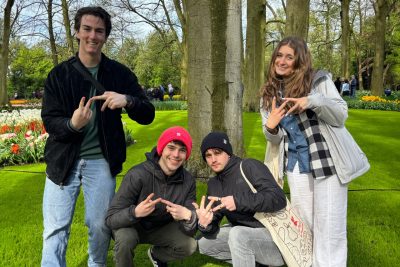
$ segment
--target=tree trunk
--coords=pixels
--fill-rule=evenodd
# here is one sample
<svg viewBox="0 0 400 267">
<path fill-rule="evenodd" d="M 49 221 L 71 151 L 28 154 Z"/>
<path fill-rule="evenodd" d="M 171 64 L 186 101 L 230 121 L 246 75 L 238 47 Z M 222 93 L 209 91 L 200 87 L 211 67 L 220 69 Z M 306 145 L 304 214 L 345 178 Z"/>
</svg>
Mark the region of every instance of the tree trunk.
<svg viewBox="0 0 400 267">
<path fill-rule="evenodd" d="M 229 136 L 236 154 L 242 155 L 243 151 L 242 134 L 242 116 L 241 111 L 242 91 L 240 79 L 241 63 L 241 43 L 239 42 L 241 33 L 241 0 L 225 0 L 221 1 L 207 0 L 187 1 L 188 22 L 187 40 L 188 48 L 188 127 L 193 139 L 194 152 L 189 165 L 192 172 L 198 177 L 203 176 L 208 172 L 204 170 L 204 163 L 199 151 L 200 144 L 205 135 L 214 130 L 225 131 Z"/>
<path fill-rule="evenodd" d="M 244 78 L 243 111 L 258 111 L 260 98 L 259 95 L 259 90 L 264 81 L 264 77 L 265 61 L 263 55 L 264 55 L 265 25 L 266 16 L 265 13 L 265 0 L 250 0 L 247 4 L 247 18 L 246 41 L 245 65 Z"/>
<path fill-rule="evenodd" d="M 74 42 L 73 37 L 71 33 L 71 24 L 68 11 L 69 9 L 68 5 L 67 0 L 62 0 L 62 10 L 64 26 L 65 26 L 66 37 L 68 48 L 69 53 L 71 56 L 74 55 Z"/>
<path fill-rule="evenodd" d="M 308 34 L 309 20 L 310 0 L 287 0 L 286 9 L 286 19 L 285 36 L 297 36 L 307 40 Z"/>
<path fill-rule="evenodd" d="M 7 0 L 6 6 L 5 6 L 4 10 L 3 27 L 3 31 L 2 42 L 0 45 L 0 106 L 8 104 L 7 83 L 8 57 L 9 51 L 9 43 L 11 28 L 10 30 L 11 20 L 11 10 L 14 4 L 15 0 Z"/>
<path fill-rule="evenodd" d="M 341 27 L 342 31 L 341 44 L 341 76 L 345 78 L 349 79 L 350 73 L 349 69 L 350 65 L 350 49 L 349 45 L 350 35 L 349 14 L 349 8 L 350 0 L 342 0 L 341 3 Z"/>
<path fill-rule="evenodd" d="M 53 64 L 54 66 L 58 65 L 58 55 L 55 41 L 53 29 L 53 16 L 52 5 L 53 1 L 51 0 L 49 0 L 48 3 L 47 7 L 48 23 L 48 28 L 50 44 L 52 57 Z"/>
<path fill-rule="evenodd" d="M 375 53 L 371 81 L 371 91 L 372 95 L 380 96 L 383 95 L 384 90 L 383 77 L 385 51 L 385 42 L 386 22 L 386 18 L 389 12 L 389 3 L 385 0 L 377 0 L 374 4 L 376 14 L 375 15 Z"/>
<path fill-rule="evenodd" d="M 182 33 L 182 42 L 180 43 L 180 47 L 182 55 L 181 64 L 181 98 L 186 100 L 188 91 L 188 76 L 187 72 L 188 64 L 188 57 L 187 34 L 187 10 L 186 12 L 187 0 L 178 1 L 180 0 L 173 0 L 174 4 L 177 15 L 181 25 Z M 170 27 L 173 31 L 174 29 L 171 23 Z M 179 40 L 177 37 L 177 43 Z"/>
</svg>

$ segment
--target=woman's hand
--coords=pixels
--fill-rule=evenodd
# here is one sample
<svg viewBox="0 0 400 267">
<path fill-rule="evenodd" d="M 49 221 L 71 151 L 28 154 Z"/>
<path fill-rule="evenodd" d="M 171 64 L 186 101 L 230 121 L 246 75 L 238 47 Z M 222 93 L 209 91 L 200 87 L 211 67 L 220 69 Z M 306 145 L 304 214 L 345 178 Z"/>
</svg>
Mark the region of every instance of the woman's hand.
<svg viewBox="0 0 400 267">
<path fill-rule="evenodd" d="M 286 113 L 285 107 L 287 103 L 287 102 L 286 98 L 285 101 L 278 107 L 276 107 L 276 97 L 273 97 L 272 102 L 271 111 L 269 115 L 266 123 L 265 126 L 267 129 L 267 130 L 271 129 L 271 130 L 276 128 L 285 115 Z"/>
<path fill-rule="evenodd" d="M 293 105 L 288 111 L 286 114 L 286 115 L 293 114 L 298 114 L 304 112 L 307 108 L 308 102 L 308 98 L 306 97 L 303 97 L 299 98 L 285 98 L 285 100 L 291 103 L 293 103 Z"/>
</svg>

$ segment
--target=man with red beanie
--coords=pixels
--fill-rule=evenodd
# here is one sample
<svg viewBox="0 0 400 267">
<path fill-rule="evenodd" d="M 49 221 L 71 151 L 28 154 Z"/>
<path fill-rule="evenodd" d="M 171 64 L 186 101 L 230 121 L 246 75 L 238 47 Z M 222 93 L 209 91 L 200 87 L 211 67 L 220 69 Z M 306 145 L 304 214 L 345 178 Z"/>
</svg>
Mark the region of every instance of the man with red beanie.
<svg viewBox="0 0 400 267">
<path fill-rule="evenodd" d="M 114 246 L 116 266 L 133 267 L 134 250 L 138 244 L 152 244 L 148 251 L 148 256 L 154 266 L 167 266 L 167 262 L 187 257 L 196 251 L 197 245 L 194 236 L 197 226 L 197 217 L 192 203 L 196 201 L 196 187 L 195 180 L 189 172 L 183 168 L 184 162 L 189 158 L 192 148 L 192 140 L 190 134 L 182 127 L 177 126 L 166 129 L 160 136 L 156 147 L 146 154 L 147 160 L 131 168 L 125 176 L 109 208 L 106 218 L 106 224 L 112 229 L 115 242 Z"/>
</svg>

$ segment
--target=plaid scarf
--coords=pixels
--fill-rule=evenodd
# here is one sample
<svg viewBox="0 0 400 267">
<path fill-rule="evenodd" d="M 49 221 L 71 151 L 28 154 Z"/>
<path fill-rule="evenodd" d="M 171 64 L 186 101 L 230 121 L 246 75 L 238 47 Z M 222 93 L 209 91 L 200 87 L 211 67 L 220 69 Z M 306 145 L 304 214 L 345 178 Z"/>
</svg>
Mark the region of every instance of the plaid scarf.
<svg viewBox="0 0 400 267">
<path fill-rule="evenodd" d="M 312 174 L 315 179 L 320 179 L 328 177 L 336 174 L 336 170 L 327 145 L 325 140 L 320 132 L 318 122 L 317 116 L 313 111 L 309 109 L 295 117 L 298 119 L 298 124 L 300 129 L 303 133 L 309 145 L 310 163 L 311 170 Z"/>
</svg>

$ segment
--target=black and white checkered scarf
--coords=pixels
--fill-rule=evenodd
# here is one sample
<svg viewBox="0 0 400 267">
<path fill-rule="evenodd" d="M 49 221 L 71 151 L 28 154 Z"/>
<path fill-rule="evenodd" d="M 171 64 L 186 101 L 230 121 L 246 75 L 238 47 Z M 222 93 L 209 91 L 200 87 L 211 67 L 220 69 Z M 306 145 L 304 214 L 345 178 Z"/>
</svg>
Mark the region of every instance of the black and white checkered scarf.
<svg viewBox="0 0 400 267">
<path fill-rule="evenodd" d="M 318 124 L 318 120 L 316 115 L 313 111 L 308 109 L 304 112 L 296 116 L 298 123 L 300 129 L 304 135 L 307 141 L 309 146 L 310 162 L 310 166 L 312 174 L 315 179 L 322 179 L 336 174 L 336 170 L 327 145 L 325 140 L 320 132 Z M 288 137 L 285 131 L 285 151 L 288 151 Z"/>
<path fill-rule="evenodd" d="M 310 163 L 312 174 L 315 179 L 320 179 L 328 177 L 336 174 L 336 170 L 327 145 L 326 142 L 321 133 L 318 124 L 318 120 L 316 115 L 313 111 L 308 109 L 297 116 L 299 122 L 298 124 L 300 129 L 303 133 L 309 145 Z"/>
</svg>

